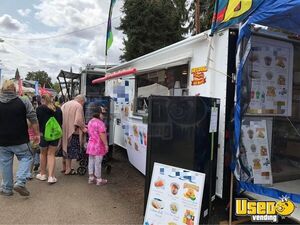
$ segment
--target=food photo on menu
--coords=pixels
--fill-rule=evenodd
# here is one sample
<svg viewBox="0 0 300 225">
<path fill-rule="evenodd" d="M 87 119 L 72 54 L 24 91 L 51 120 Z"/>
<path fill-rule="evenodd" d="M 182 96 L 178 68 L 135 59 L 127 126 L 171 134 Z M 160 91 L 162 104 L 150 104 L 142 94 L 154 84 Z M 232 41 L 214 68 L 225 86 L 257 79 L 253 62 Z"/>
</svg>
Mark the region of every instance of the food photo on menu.
<svg viewBox="0 0 300 225">
<path fill-rule="evenodd" d="M 154 198 L 151 202 L 151 204 L 154 209 L 159 211 L 163 209 L 164 208 L 164 204 L 162 200 L 158 198 Z"/>
<path fill-rule="evenodd" d="M 165 181 L 161 178 L 160 177 L 155 181 L 154 186 L 157 188 L 164 188 L 165 184 Z"/>
<path fill-rule="evenodd" d="M 178 184 L 174 182 L 170 184 L 171 191 L 172 195 L 177 195 L 180 187 L 179 184 Z"/>
<path fill-rule="evenodd" d="M 187 183 L 185 183 L 184 186 L 185 191 L 184 193 L 184 197 L 187 199 L 194 201 L 196 200 L 197 193 L 199 190 L 199 186 L 193 184 Z"/>
</svg>

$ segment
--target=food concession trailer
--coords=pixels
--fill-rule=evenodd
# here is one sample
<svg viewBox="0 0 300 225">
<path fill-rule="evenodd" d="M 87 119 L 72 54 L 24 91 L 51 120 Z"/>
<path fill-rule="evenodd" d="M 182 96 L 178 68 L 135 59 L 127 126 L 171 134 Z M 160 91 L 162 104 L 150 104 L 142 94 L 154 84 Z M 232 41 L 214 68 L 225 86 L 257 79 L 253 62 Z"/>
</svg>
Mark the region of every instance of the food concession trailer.
<svg viewBox="0 0 300 225">
<path fill-rule="evenodd" d="M 121 77 L 116 76 L 111 79 L 107 78 L 105 92 L 114 99 L 114 143 L 124 147 L 127 151 L 130 162 L 144 175 L 146 168 L 147 140 L 135 144 L 133 136 L 139 130 L 142 136 L 147 133 L 147 121 L 148 99 L 150 95 L 171 96 L 197 96 L 211 97 L 220 99 L 216 189 L 216 196 L 226 198 L 227 188 L 230 184 L 224 163 L 224 153 L 233 150 L 231 167 L 234 173 L 238 186 L 237 190 L 250 198 L 263 201 L 270 200 L 277 201 L 284 197 L 289 198 L 296 206 L 290 217 L 299 222 L 300 218 L 300 123 L 300 87 L 300 69 L 298 61 L 300 57 L 300 28 L 298 24 L 300 12 L 300 1 L 289 1 L 264 0 L 254 2 L 252 11 L 251 5 L 247 10 L 240 13 L 245 22 L 242 26 L 235 29 L 213 30 L 213 35 L 208 31 L 109 69 L 107 73 L 116 73 L 134 68 L 134 72 Z M 239 7 L 233 12 L 237 14 L 245 8 Z M 234 118 L 234 125 L 230 127 L 232 118 Z M 234 136 L 233 140 L 229 140 L 228 136 Z"/>
</svg>

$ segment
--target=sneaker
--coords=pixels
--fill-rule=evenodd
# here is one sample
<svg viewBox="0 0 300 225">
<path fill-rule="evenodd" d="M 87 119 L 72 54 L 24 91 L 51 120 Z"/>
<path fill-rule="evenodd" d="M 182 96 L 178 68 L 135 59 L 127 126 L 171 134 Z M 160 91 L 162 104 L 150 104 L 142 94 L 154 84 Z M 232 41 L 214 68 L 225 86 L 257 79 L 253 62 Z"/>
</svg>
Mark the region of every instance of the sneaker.
<svg viewBox="0 0 300 225">
<path fill-rule="evenodd" d="M 54 177 L 48 177 L 48 181 L 46 181 L 50 184 L 53 184 L 57 182 L 57 179 Z"/>
<path fill-rule="evenodd" d="M 30 193 L 25 186 L 15 185 L 14 186 L 13 190 L 17 192 L 22 196 L 29 196 L 30 194 Z"/>
<path fill-rule="evenodd" d="M 47 176 L 44 174 L 45 175 L 41 175 L 40 173 L 36 175 L 36 179 L 43 181 L 47 180 Z"/>
<path fill-rule="evenodd" d="M 33 170 L 35 172 L 37 172 L 39 168 L 40 165 L 39 164 L 35 164 Z"/>
<path fill-rule="evenodd" d="M 88 184 L 92 184 L 96 182 L 94 181 L 96 181 L 94 177 L 89 177 L 88 182 Z"/>
<path fill-rule="evenodd" d="M 5 196 L 12 196 L 13 194 L 13 192 L 4 192 L 2 189 L 0 192 L 0 195 Z"/>
<path fill-rule="evenodd" d="M 100 179 L 102 178 L 98 179 L 97 178 L 96 185 L 99 186 L 107 184 L 108 181 L 105 179 Z"/>
</svg>

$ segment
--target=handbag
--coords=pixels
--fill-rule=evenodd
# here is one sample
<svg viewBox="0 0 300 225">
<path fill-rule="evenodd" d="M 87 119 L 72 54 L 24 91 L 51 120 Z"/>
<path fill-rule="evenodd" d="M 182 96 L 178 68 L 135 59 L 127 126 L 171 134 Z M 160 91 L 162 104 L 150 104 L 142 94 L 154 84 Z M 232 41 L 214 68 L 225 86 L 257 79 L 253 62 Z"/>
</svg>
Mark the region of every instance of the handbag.
<svg viewBox="0 0 300 225">
<path fill-rule="evenodd" d="M 56 152 L 55 156 L 58 157 L 63 157 L 64 155 L 63 156 L 63 151 L 62 147 L 59 147 L 57 151 Z"/>
</svg>

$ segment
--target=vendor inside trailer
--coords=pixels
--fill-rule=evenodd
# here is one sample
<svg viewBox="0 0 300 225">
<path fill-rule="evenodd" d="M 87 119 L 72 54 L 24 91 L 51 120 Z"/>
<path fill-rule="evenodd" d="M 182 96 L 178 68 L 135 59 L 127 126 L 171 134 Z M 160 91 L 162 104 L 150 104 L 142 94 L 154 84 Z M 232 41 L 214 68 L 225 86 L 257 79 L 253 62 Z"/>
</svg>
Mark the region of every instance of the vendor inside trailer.
<svg viewBox="0 0 300 225">
<path fill-rule="evenodd" d="M 183 96 L 188 94 L 187 84 L 188 82 L 188 64 L 178 66 L 152 72 L 141 74 L 136 77 L 136 86 L 135 91 L 136 89 L 135 96 L 136 97 L 135 112 L 138 114 L 146 114 L 148 105 L 148 98 L 150 95 L 177 96 Z"/>
</svg>

